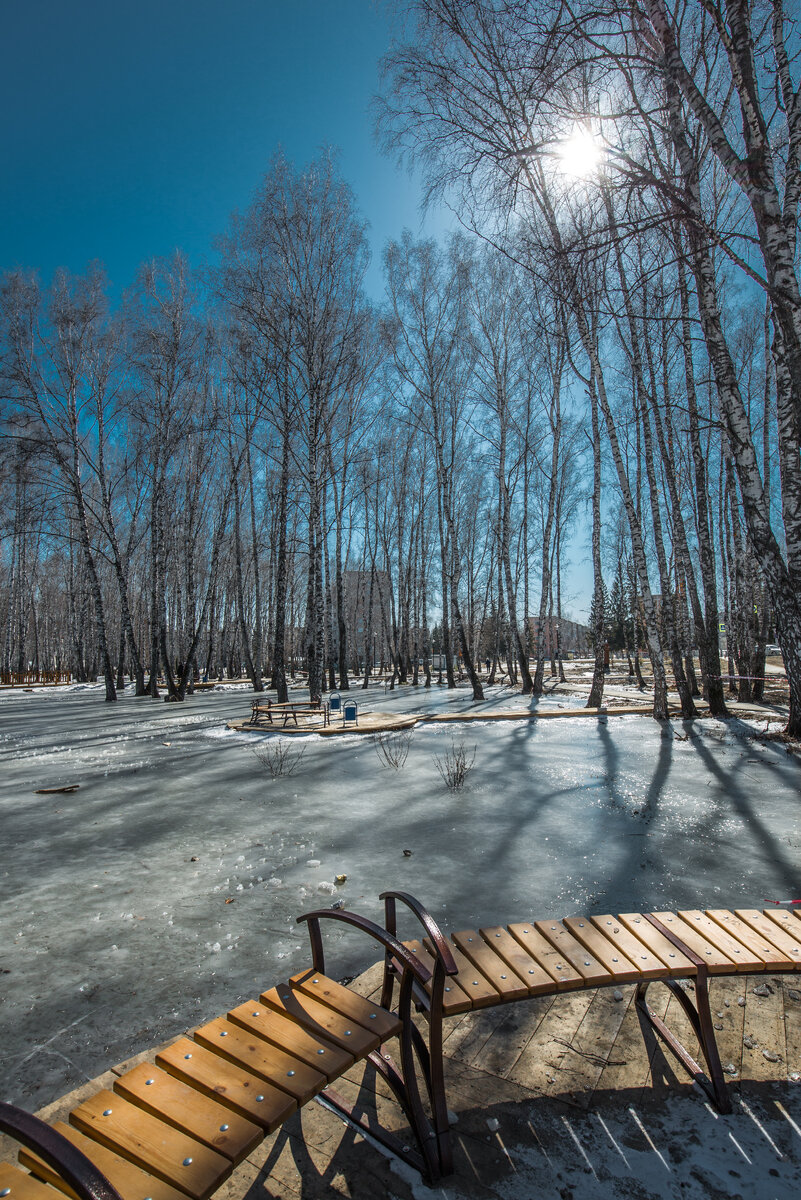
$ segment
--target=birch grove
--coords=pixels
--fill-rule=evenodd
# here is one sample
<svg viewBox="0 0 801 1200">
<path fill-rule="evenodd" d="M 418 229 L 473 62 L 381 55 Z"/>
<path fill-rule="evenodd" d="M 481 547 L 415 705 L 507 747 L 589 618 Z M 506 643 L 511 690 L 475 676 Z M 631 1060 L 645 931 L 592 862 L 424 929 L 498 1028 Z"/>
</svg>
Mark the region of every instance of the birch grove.
<svg viewBox="0 0 801 1200">
<path fill-rule="evenodd" d="M 559 635 L 579 603 L 588 629 L 575 650 L 594 660 L 589 705 L 602 704 L 608 643 L 624 654 L 632 687 L 651 690 L 654 718 L 667 719 L 670 691 L 688 720 L 702 695 L 714 715 L 726 717 L 728 698 L 761 698 L 768 642 L 780 642 L 790 690 L 789 733 L 801 735 L 801 290 L 796 252 L 801 156 L 800 31 L 780 0 L 639 0 L 638 4 L 510 0 L 410 0 L 402 5 L 409 37 L 387 55 L 378 127 L 386 148 L 419 166 L 432 197 L 446 194 L 465 231 L 433 241 L 402 231 L 383 249 L 383 291 L 368 296 L 366 221 L 330 153 L 299 167 L 277 156 L 249 204 L 220 236 L 214 268 L 195 274 L 182 257 L 144 264 L 133 287 L 112 307 L 101 272 L 56 277 L 47 288 L 21 270 L 4 278 L 0 311 L 0 380 L 2 386 L 0 610 L 3 672 L 64 671 L 81 680 L 101 676 L 110 702 L 129 679 L 136 694 L 180 702 L 205 680 L 242 677 L 286 700 L 293 681 L 318 702 L 327 690 L 367 687 L 377 672 L 390 686 L 466 682 L 475 701 L 501 679 L 533 696 L 564 676 Z M 592 580 L 592 596 L 577 598 L 567 582 L 578 567 Z"/>
</svg>

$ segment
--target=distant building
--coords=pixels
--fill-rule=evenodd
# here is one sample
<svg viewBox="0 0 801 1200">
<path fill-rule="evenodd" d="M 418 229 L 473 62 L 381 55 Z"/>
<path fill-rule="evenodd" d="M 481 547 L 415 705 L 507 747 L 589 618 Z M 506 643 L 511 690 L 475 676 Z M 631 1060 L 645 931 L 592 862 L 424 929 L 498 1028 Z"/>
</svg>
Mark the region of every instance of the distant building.
<svg viewBox="0 0 801 1200">
<path fill-rule="evenodd" d="M 569 652 L 583 656 L 588 653 L 590 629 L 586 626 L 565 618 L 561 619 L 546 617 L 543 628 L 543 640 L 545 657 L 551 657 L 557 650 L 557 628 L 559 632 L 559 642 L 563 655 Z M 533 652 L 536 653 L 539 628 L 538 618 L 528 616 L 528 624 Z"/>
<path fill-rule="evenodd" d="M 373 583 L 373 594 L 368 619 L 368 609 L 370 598 L 371 572 L 358 570 L 343 570 L 343 603 L 350 644 L 350 651 L 361 659 L 365 651 L 365 636 L 369 628 L 373 645 L 372 652 L 374 659 L 383 658 L 386 652 L 384 633 L 384 619 L 382 614 L 381 597 L 383 597 L 387 621 L 390 615 L 390 580 L 387 571 L 376 571 Z"/>
</svg>

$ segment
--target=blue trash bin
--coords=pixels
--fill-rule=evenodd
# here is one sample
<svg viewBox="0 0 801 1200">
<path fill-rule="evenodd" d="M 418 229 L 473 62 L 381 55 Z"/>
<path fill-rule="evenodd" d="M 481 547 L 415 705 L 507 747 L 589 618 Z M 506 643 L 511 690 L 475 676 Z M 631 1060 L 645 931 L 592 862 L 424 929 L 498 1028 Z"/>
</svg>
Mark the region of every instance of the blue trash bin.
<svg viewBox="0 0 801 1200">
<path fill-rule="evenodd" d="M 358 715 L 358 706 L 356 701 L 352 700 L 347 700 L 343 706 L 343 723 L 357 723 Z"/>
<path fill-rule="evenodd" d="M 341 712 L 342 702 L 341 695 L 337 692 L 332 692 L 329 697 L 329 709 L 331 713 L 337 712 Z"/>
</svg>

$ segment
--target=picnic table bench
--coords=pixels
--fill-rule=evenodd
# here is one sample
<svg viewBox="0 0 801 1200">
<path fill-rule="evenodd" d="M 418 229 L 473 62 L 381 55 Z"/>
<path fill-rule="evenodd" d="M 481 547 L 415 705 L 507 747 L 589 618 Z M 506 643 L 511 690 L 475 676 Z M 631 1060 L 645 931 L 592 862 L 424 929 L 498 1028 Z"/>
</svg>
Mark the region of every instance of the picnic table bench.
<svg viewBox="0 0 801 1200">
<path fill-rule="evenodd" d="M 20 1142 L 19 1167 L 0 1163 L 0 1196 L 16 1200 L 57 1200 L 51 1186 L 84 1200 L 208 1200 L 259 1142 L 316 1096 L 429 1178 L 438 1175 L 438 1157 L 418 1087 L 411 1005 L 413 984 L 425 987 L 430 971 L 381 927 L 357 915 L 340 910 L 320 910 L 298 918 L 309 925 L 312 966 L 205 1024 L 157 1052 L 153 1062 L 140 1064 L 73 1109 L 68 1121 L 50 1125 L 10 1104 L 0 1103 L 0 1129 Z M 393 979 L 400 984 L 398 1010 L 389 1012 L 326 975 L 320 923 L 323 917 L 343 922 L 374 938 L 393 960 Z M 405 1145 L 370 1113 L 361 1115 L 331 1085 L 357 1061 L 368 1060 L 389 1085 L 411 1128 L 413 1145 Z M 398 1064 L 386 1051 L 386 1042 L 398 1038 Z"/>
<path fill-rule="evenodd" d="M 250 725 L 257 725 L 264 721 L 271 725 L 279 725 L 285 729 L 291 721 L 297 727 L 301 726 L 298 717 L 309 718 L 322 717 L 324 726 L 328 726 L 329 720 L 328 705 L 310 701 L 293 701 L 281 702 L 257 699 L 253 701 L 250 721 Z"/>
</svg>

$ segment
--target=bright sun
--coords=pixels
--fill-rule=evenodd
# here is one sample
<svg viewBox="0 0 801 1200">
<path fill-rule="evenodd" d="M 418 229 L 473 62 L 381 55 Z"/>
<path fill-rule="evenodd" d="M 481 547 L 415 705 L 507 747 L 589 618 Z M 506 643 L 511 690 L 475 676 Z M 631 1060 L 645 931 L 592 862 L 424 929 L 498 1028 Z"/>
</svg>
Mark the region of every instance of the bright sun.
<svg viewBox="0 0 801 1200">
<path fill-rule="evenodd" d="M 603 156 L 603 148 L 599 139 L 588 130 L 577 128 L 569 138 L 560 144 L 557 151 L 560 169 L 564 174 L 577 178 L 587 178 L 598 172 Z"/>
</svg>

